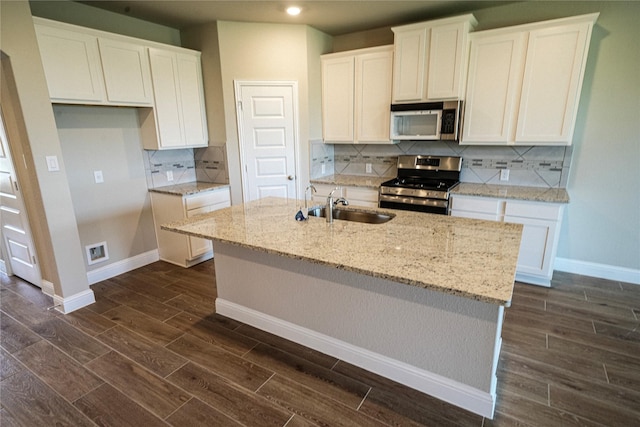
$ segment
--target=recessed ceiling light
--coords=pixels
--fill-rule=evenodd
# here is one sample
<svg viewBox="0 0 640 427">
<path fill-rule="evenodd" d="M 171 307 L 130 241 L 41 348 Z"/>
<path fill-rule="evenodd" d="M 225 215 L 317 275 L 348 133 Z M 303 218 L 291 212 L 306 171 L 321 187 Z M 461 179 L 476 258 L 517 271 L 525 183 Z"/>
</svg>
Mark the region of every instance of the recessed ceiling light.
<svg viewBox="0 0 640 427">
<path fill-rule="evenodd" d="M 301 8 L 296 6 L 291 6 L 287 8 L 286 11 L 289 15 L 296 16 L 300 14 L 301 12 Z"/>
</svg>

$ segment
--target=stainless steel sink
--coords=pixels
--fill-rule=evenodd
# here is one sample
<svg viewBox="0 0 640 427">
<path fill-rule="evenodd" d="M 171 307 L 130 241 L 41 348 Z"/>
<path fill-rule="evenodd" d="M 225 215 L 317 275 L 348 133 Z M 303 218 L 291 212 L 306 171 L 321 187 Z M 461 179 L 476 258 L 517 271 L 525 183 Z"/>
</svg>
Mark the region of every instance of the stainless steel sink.
<svg viewBox="0 0 640 427">
<path fill-rule="evenodd" d="M 352 210 L 338 209 L 333 209 L 333 216 L 334 220 L 341 220 L 372 224 L 380 224 L 388 222 L 396 216 L 393 214 L 385 214 L 381 213 Z M 323 207 L 317 207 L 315 208 L 311 208 L 308 212 L 309 216 L 326 217 L 326 209 Z"/>
</svg>

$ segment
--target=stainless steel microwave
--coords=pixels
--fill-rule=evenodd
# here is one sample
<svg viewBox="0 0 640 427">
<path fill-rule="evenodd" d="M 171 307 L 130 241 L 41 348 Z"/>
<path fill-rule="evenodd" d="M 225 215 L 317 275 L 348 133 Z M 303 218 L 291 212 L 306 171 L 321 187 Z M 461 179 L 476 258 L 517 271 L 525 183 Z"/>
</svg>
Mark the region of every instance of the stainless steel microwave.
<svg viewBox="0 0 640 427">
<path fill-rule="evenodd" d="M 462 101 L 456 100 L 452 101 L 402 104 L 391 104 L 390 140 L 433 140 L 458 141 L 461 127 Z"/>
</svg>

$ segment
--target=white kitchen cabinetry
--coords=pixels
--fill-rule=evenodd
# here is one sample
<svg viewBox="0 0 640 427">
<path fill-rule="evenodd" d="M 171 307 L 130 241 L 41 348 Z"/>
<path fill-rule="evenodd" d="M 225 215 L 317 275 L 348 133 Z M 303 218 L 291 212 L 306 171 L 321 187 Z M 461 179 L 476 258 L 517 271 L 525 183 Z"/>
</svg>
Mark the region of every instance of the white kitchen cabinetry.
<svg viewBox="0 0 640 427">
<path fill-rule="evenodd" d="M 402 26 L 393 28 L 395 53 L 394 58 L 393 87 L 393 102 L 397 103 L 462 98 L 464 91 L 468 46 L 467 35 L 478 24 L 472 14 L 463 16 Z"/>
<path fill-rule="evenodd" d="M 192 217 L 196 215 L 207 213 L 219 209 L 230 206 L 230 192 L 226 186 L 218 189 L 185 196 L 163 193 L 151 192 L 152 207 L 159 254 L 161 260 L 185 267 L 189 267 L 213 257 L 212 244 L 210 240 L 193 237 L 163 230 L 159 227 L 163 224 Z"/>
<path fill-rule="evenodd" d="M 551 203 L 510 200 L 466 196 L 452 195 L 450 216 L 471 218 L 523 224 L 523 231 L 516 272 L 516 280 L 521 282 L 549 287 L 552 277 L 564 205 Z"/>
<path fill-rule="evenodd" d="M 322 65 L 322 104 L 323 138 L 325 143 L 364 143 L 368 144 L 383 143 L 390 144 L 390 115 L 393 49 L 392 45 L 345 52 L 323 55 L 321 59 Z"/>
<path fill-rule="evenodd" d="M 141 126 L 143 135 L 150 134 L 150 137 L 143 137 L 144 148 L 156 150 L 208 146 L 208 136 L 200 60 L 200 52 L 190 51 L 185 53 L 155 48 L 149 48 L 149 53 L 155 105 L 154 112 L 154 120 L 150 120 L 148 116 L 141 116 Z"/>
<path fill-rule="evenodd" d="M 105 92 L 98 45 L 97 37 L 48 25 L 40 24 L 40 19 L 34 19 L 35 29 L 50 96 L 52 102 L 83 103 L 102 103 L 105 99 Z"/>
<path fill-rule="evenodd" d="M 55 103 L 131 106 L 152 106 L 151 81 L 146 47 L 132 43 L 100 36 L 98 32 L 87 30 L 83 28 L 34 17 L 34 23 L 51 101 Z"/>
<path fill-rule="evenodd" d="M 313 200 L 312 205 L 326 205 L 326 200 L 331 191 L 337 187 L 340 189 L 334 192 L 334 200 L 339 197 L 343 197 L 349 202 L 349 206 L 360 207 L 378 207 L 378 190 L 373 188 L 350 186 L 341 186 L 322 184 L 313 184 L 317 191 L 317 192 L 313 194 Z"/>
<path fill-rule="evenodd" d="M 522 145 L 570 145 L 572 140 L 592 28 L 599 14 L 581 16 L 474 33 L 470 37 L 470 57 L 463 131 L 461 144 Z"/>
<path fill-rule="evenodd" d="M 107 98 L 107 102 L 123 105 L 153 105 L 153 100 L 151 77 L 148 56 L 146 47 L 131 43 L 103 38 L 98 39 Z"/>
</svg>

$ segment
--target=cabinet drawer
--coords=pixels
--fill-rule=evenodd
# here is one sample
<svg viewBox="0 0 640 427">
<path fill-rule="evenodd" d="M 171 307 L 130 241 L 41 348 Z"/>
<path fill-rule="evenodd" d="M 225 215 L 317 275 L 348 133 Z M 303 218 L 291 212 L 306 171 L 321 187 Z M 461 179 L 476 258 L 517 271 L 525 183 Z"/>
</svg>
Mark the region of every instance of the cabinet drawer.
<svg viewBox="0 0 640 427">
<path fill-rule="evenodd" d="M 222 203 L 230 201 L 229 190 L 227 189 L 221 189 L 219 190 L 210 191 L 190 196 L 185 199 L 185 206 L 188 211 L 206 206 Z"/>
<path fill-rule="evenodd" d="M 378 191 L 373 189 L 356 187 L 344 187 L 344 197 L 349 201 L 353 200 L 373 202 L 378 203 Z"/>
<path fill-rule="evenodd" d="M 558 205 L 543 203 L 532 203 L 522 202 L 506 201 L 505 216 L 511 216 L 529 218 L 533 218 L 541 220 L 546 220 L 559 221 L 562 206 Z"/>
<path fill-rule="evenodd" d="M 501 214 L 503 204 L 502 200 L 492 199 L 484 199 L 475 197 L 471 198 L 455 196 L 451 200 L 451 209 L 458 211 L 466 211 L 492 215 L 497 215 Z"/>
</svg>

